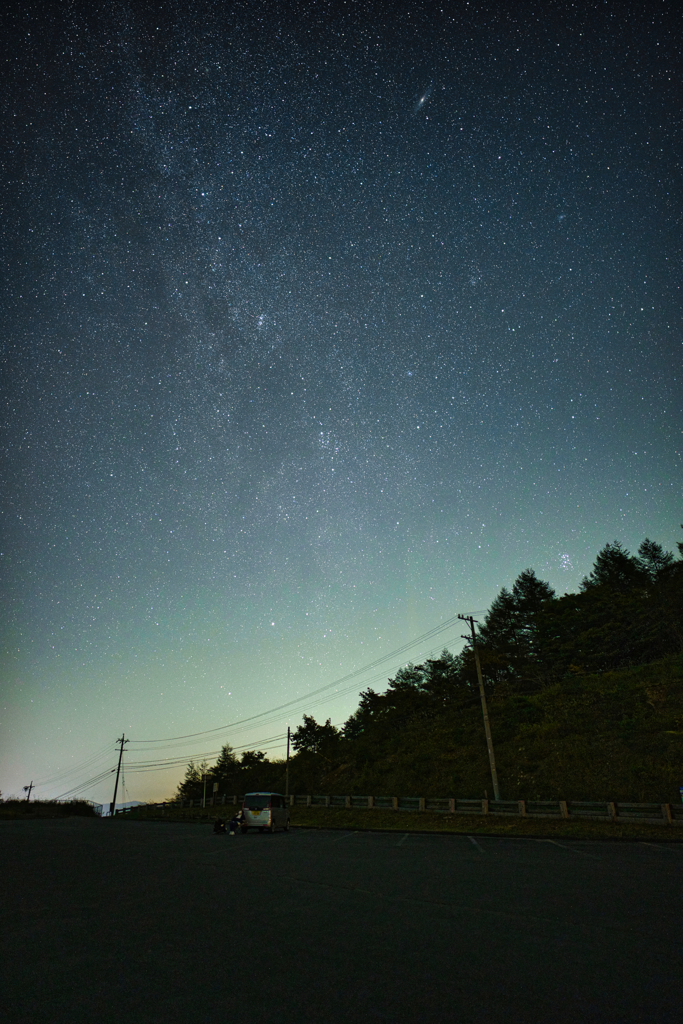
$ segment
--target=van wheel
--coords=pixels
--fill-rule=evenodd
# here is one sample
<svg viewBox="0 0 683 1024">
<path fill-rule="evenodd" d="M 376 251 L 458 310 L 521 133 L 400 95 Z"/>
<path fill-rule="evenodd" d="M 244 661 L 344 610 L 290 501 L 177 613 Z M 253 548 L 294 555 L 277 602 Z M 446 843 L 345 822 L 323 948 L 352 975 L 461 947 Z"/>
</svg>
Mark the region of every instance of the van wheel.
<svg viewBox="0 0 683 1024">
<path fill-rule="evenodd" d="M 275 834 L 276 830 L 276 826 L 272 822 L 268 829 L 269 834 Z"/>
<path fill-rule="evenodd" d="M 290 829 L 290 821 L 288 818 L 284 829 L 287 833 Z"/>
<path fill-rule="evenodd" d="M 243 835 L 247 834 L 248 830 L 248 826 L 241 826 L 241 832 Z"/>
</svg>

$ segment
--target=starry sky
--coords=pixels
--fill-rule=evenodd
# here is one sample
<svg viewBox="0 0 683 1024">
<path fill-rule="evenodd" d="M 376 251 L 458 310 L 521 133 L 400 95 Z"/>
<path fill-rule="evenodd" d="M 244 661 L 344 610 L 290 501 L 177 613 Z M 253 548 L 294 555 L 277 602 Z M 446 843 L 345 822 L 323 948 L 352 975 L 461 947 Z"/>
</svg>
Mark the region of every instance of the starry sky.
<svg viewBox="0 0 683 1024">
<path fill-rule="evenodd" d="M 463 645 L 455 613 L 479 612 L 528 565 L 561 592 L 576 589 L 601 546 L 617 537 L 633 551 L 646 535 L 672 548 L 681 523 L 681 18 L 676 3 L 420 3 L 326 2 L 8 4 L 3 15 L 1 334 L 3 378 L 1 790 L 9 796 L 34 779 L 38 796 L 59 796 L 112 767 L 117 736 L 128 735 L 126 799 L 160 799 L 172 792 L 184 769 L 134 771 L 163 757 L 183 759 L 230 743 L 283 756 L 282 734 L 306 712 L 342 723 L 368 683 L 379 689 L 400 664 Z M 111 800 L 111 776 L 80 791 L 90 799 Z"/>
</svg>

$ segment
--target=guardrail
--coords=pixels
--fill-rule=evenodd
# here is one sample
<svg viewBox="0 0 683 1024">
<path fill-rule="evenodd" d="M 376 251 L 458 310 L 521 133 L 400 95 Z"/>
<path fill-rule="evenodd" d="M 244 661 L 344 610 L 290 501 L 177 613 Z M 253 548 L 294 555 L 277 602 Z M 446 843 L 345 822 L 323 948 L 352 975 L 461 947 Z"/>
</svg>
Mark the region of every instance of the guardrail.
<svg viewBox="0 0 683 1024">
<path fill-rule="evenodd" d="M 626 823 L 635 822 L 683 826 L 683 804 L 603 801 L 503 800 L 379 796 L 341 795 L 296 795 L 289 796 L 290 806 L 305 806 L 311 808 L 379 809 L 409 812 L 432 812 L 444 814 L 510 816 L 526 818 L 585 819 Z M 138 805 L 140 810 L 154 808 L 163 811 L 178 808 L 203 808 L 240 805 L 243 797 L 239 795 L 223 795 L 215 797 L 179 800 L 158 804 Z M 115 813 L 128 813 L 129 809 Z"/>
</svg>

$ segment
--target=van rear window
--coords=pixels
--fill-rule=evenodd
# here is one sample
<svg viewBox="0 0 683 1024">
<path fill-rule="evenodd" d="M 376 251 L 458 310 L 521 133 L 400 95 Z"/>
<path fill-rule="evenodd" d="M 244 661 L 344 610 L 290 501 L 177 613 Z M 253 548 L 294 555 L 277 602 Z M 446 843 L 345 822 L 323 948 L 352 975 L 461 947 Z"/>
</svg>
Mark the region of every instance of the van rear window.
<svg viewBox="0 0 683 1024">
<path fill-rule="evenodd" d="M 270 807 L 270 796 L 266 795 L 262 796 L 256 796 L 246 796 L 244 802 L 244 807 L 250 810 L 261 810 Z"/>
</svg>

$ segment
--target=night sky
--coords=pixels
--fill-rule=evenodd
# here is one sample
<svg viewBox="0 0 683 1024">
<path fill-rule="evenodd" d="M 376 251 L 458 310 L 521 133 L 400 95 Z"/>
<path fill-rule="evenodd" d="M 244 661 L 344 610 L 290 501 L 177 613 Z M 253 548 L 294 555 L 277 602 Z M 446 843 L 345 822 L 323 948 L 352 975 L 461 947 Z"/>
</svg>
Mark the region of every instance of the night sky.
<svg viewBox="0 0 683 1024">
<path fill-rule="evenodd" d="M 6 797 L 34 779 L 38 796 L 57 796 L 113 765 L 116 737 L 130 735 L 126 799 L 162 798 L 171 794 L 184 769 L 134 774 L 132 762 L 249 745 L 283 757 L 281 734 L 306 711 L 341 724 L 369 682 L 377 689 L 406 660 L 462 646 L 460 622 L 321 695 L 250 723 L 166 746 L 146 741 L 201 732 L 260 714 L 361 669 L 460 613 L 479 612 L 528 565 L 561 592 L 576 589 L 602 545 L 617 538 L 633 551 L 646 535 L 673 548 L 681 520 L 681 17 L 675 3 L 226 3 L 136 3 L 7 5 L 1 18 L 3 88 L 1 325 L 3 381 L 2 584 L 4 643 L 0 737 L 0 787 Z M 111 777 L 82 795 L 111 800 Z"/>
</svg>

